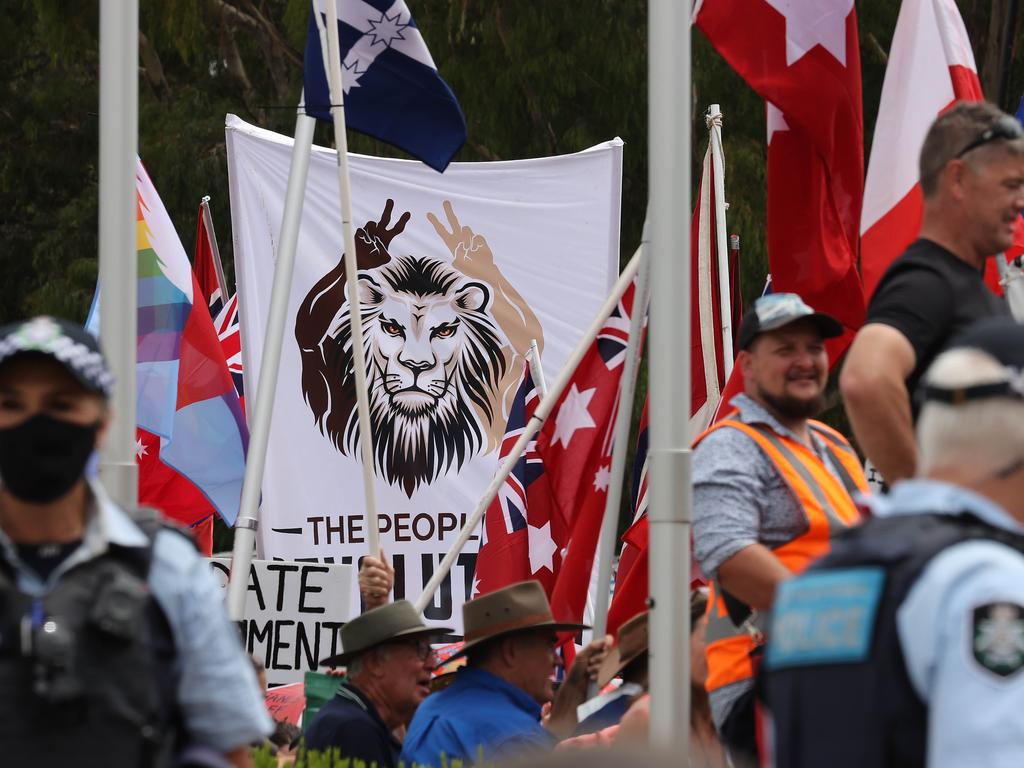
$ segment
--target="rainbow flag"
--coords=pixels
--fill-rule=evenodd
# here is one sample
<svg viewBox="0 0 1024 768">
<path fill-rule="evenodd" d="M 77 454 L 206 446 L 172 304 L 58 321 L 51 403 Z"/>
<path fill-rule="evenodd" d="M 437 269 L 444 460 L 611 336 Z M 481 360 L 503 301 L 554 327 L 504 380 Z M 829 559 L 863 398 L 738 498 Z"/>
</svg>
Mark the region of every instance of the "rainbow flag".
<svg viewBox="0 0 1024 768">
<path fill-rule="evenodd" d="M 190 263 L 169 216 L 140 159 L 137 163 L 136 237 L 138 261 L 137 427 L 160 437 L 159 460 L 191 482 L 228 524 L 233 524 L 239 509 L 248 434 L 238 397 L 211 318 L 205 305 L 195 306 L 194 297 L 202 297 Z M 86 327 L 97 329 L 99 288 Z M 160 499 L 144 499 L 158 507 L 163 506 Z M 166 499 L 166 505 L 174 506 L 175 499 Z"/>
</svg>

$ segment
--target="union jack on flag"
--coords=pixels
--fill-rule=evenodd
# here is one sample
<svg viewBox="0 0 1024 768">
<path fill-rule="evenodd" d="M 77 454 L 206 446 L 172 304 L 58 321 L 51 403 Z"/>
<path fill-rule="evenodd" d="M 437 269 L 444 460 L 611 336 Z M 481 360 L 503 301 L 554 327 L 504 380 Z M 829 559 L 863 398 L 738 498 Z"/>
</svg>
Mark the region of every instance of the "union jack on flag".
<svg viewBox="0 0 1024 768">
<path fill-rule="evenodd" d="M 234 294 L 220 312 L 214 319 L 215 328 L 236 390 L 244 409 L 243 370 L 240 341 L 240 331 L 237 294 Z M 212 304 L 210 308 L 212 313 L 214 308 Z"/>
</svg>

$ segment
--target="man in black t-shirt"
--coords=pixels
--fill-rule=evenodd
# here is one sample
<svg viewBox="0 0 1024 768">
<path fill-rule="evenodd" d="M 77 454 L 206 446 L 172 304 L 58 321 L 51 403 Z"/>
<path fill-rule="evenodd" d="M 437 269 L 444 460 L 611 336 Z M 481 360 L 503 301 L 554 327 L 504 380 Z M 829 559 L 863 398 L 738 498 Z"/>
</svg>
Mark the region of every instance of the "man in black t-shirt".
<svg viewBox="0 0 1024 768">
<path fill-rule="evenodd" d="M 914 476 L 918 459 L 912 426 L 916 415 L 909 395 L 924 371 L 955 334 L 980 318 L 1010 314 L 1005 302 L 986 288 L 982 276 L 987 259 L 1011 246 L 1015 221 L 1024 204 L 1024 131 L 1015 119 L 988 103 L 961 103 L 938 118 L 931 126 L 923 144 L 919 164 L 924 210 L 919 237 L 887 270 L 870 301 L 866 322 L 853 343 L 840 378 L 840 387 L 857 442 L 888 483 Z"/>
</svg>

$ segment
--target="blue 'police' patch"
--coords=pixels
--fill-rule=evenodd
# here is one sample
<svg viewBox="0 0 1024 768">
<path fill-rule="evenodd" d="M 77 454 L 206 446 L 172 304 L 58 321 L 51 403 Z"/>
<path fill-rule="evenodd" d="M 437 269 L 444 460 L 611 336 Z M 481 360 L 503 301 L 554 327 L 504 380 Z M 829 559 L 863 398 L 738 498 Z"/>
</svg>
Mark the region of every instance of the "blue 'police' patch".
<svg viewBox="0 0 1024 768">
<path fill-rule="evenodd" d="M 869 652 L 875 620 L 885 580 L 884 569 L 875 566 L 807 573 L 780 585 L 774 605 L 764 664 L 770 669 L 805 665 L 855 663 L 865 661 Z"/>
</svg>

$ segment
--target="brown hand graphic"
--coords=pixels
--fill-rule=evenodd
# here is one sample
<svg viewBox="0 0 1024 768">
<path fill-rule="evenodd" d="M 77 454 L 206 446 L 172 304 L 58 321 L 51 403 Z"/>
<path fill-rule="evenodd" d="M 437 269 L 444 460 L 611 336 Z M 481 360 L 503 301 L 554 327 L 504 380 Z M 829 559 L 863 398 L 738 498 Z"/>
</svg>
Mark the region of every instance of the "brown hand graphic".
<svg viewBox="0 0 1024 768">
<path fill-rule="evenodd" d="M 355 236 L 357 265 L 359 269 L 370 269 L 382 266 L 392 260 L 388 249 L 389 244 L 398 234 L 402 233 L 411 216 L 410 212 L 404 212 L 392 228 L 388 228 L 395 203 L 392 199 L 388 199 L 380 218 L 377 222 L 370 221 L 356 231 Z"/>
<path fill-rule="evenodd" d="M 494 269 L 493 254 L 483 235 L 475 234 L 469 226 L 461 226 L 450 201 L 445 200 L 443 204 L 444 211 L 451 231 L 432 213 L 427 214 L 428 221 L 433 225 L 434 229 L 453 255 L 453 267 L 473 278 L 484 279 L 491 275 Z"/>
</svg>

